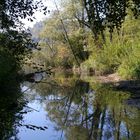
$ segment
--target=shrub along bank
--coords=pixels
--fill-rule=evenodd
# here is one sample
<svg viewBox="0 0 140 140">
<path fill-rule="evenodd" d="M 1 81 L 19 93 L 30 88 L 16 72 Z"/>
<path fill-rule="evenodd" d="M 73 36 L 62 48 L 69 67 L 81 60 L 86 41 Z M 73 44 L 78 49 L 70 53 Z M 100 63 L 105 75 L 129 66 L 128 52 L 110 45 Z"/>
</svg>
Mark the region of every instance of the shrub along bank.
<svg viewBox="0 0 140 140">
<path fill-rule="evenodd" d="M 103 45 L 101 49 L 97 48 L 95 48 L 92 50 L 92 54 L 90 55 L 89 59 L 82 64 L 82 66 L 90 68 L 93 68 L 97 73 L 102 75 L 107 74 L 117 73 L 119 75 L 123 78 L 126 79 L 139 79 L 140 77 L 140 39 L 139 41 L 140 35 L 140 29 L 139 25 L 140 21 L 138 20 L 132 19 L 134 20 L 126 20 L 122 28 L 119 32 L 119 34 L 117 31 L 113 33 L 113 39 L 110 41 L 109 35 L 108 37 L 106 34 L 107 38 L 106 44 Z M 89 46 L 93 47 L 92 41 L 90 39 Z"/>
</svg>

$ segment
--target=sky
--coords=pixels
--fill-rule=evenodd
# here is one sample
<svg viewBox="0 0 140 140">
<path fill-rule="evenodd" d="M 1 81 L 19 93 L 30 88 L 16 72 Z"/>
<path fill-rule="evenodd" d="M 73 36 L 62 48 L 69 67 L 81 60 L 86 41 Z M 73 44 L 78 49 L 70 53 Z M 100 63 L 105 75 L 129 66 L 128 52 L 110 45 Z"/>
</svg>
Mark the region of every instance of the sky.
<svg viewBox="0 0 140 140">
<path fill-rule="evenodd" d="M 37 22 L 41 21 L 46 18 L 49 17 L 50 14 L 48 12 L 45 16 L 44 14 L 40 12 L 36 12 L 35 14 L 35 18 L 36 18 L 33 22 L 29 21 L 26 19 L 25 19 L 21 21 L 25 24 L 25 28 L 32 27 L 33 27 L 33 25 Z M 54 1 L 52 0 L 42 0 L 43 4 L 49 8 L 47 9 L 51 11 L 50 12 L 55 8 L 54 3 Z"/>
</svg>

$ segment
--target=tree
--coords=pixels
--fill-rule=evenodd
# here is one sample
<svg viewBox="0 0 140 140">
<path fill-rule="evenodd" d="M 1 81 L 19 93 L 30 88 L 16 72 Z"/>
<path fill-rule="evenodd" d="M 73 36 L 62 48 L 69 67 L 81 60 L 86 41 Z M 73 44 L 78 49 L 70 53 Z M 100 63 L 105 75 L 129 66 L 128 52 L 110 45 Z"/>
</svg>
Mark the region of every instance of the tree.
<svg viewBox="0 0 140 140">
<path fill-rule="evenodd" d="M 18 70 L 22 67 L 20 67 L 23 62 L 24 57 L 28 55 L 31 51 L 29 51 L 33 48 L 36 48 L 37 44 L 38 43 L 34 43 L 31 38 L 31 34 L 27 33 L 24 29 L 21 20 L 22 19 L 26 18 L 31 21 L 35 18 L 34 15 L 36 10 L 43 11 L 45 15 L 47 11 L 45 10 L 48 9 L 42 5 L 44 4 L 40 1 L 24 0 L 1 0 L 0 3 L 0 54 L 4 54 L 1 56 L 0 66 L 1 65 L 0 71 L 0 75 L 3 75 L 0 78 L 0 83 L 3 82 L 4 82 L 2 77 L 6 77 L 5 78 L 6 80 L 9 75 L 10 75 L 13 77 L 16 75 L 12 73 L 18 72 Z M 7 65 L 8 63 L 6 62 L 9 62 L 13 65 L 9 65 L 12 67 L 8 67 Z M 5 54 L 9 55 L 8 56 L 7 59 Z M 3 68 L 5 68 L 4 70 L 3 72 Z"/>
<path fill-rule="evenodd" d="M 73 16 L 82 24 L 87 27 L 92 31 L 93 35 L 96 45 L 98 45 L 99 37 L 100 35 L 102 38 L 104 43 L 105 41 L 105 36 L 104 31 L 108 28 L 111 35 L 112 35 L 112 33 L 115 28 L 118 30 L 120 29 L 128 13 L 128 9 L 130 9 L 133 11 L 133 15 L 137 18 L 139 16 L 140 12 L 140 1 L 138 0 L 112 0 L 114 1 L 108 0 L 82 0 L 77 2 L 76 0 L 70 0 L 72 6 L 73 12 Z M 79 12 L 79 7 L 81 7 Z M 77 6 L 78 5 L 80 6 Z"/>
<path fill-rule="evenodd" d="M 47 7 L 45 7 L 41 1 L 23 0 L 1 0 L 0 3 L 0 28 L 1 32 L 0 33 L 0 37 L 1 47 L 9 49 L 9 51 L 18 56 L 21 56 L 21 54 L 26 54 L 23 52 L 27 52 L 27 48 L 28 50 L 30 49 L 34 46 L 35 48 L 36 44 L 32 42 L 31 37 L 31 35 L 25 31 L 22 25 L 21 19 L 25 19 L 26 18 L 32 22 L 35 17 L 34 18 L 35 11 L 43 11 L 45 15 L 47 11 Z"/>
<path fill-rule="evenodd" d="M 19 20 L 22 19 L 28 18 L 28 20 L 33 21 L 34 17 L 35 11 L 43 11 L 45 15 L 47 11 L 46 12 L 47 7 L 45 7 L 41 1 L 41 0 L 40 1 L 24 0 L 1 0 L 0 3 L 0 28 L 3 29 L 9 29 L 10 27 L 14 27 L 14 28 L 20 25 L 21 25 L 22 22 Z"/>
</svg>

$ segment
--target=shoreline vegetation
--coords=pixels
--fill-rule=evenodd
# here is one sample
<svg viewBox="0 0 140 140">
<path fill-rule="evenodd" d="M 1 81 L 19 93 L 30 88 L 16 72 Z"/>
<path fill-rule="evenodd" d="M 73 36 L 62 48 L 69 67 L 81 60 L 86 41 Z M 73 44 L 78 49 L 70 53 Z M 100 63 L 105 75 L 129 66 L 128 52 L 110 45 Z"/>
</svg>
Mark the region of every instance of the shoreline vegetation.
<svg viewBox="0 0 140 140">
<path fill-rule="evenodd" d="M 107 26 L 106 29 L 103 29 L 103 33 L 101 36 L 100 32 L 96 41 L 93 33 L 91 29 L 82 24 L 79 20 L 75 19 L 75 16 L 80 9 L 78 9 L 72 5 L 69 5 L 67 2 L 63 4 L 66 5 L 64 10 L 60 11 L 56 14 L 57 10 L 51 13 L 50 17 L 43 22 L 37 24 L 31 29 L 31 33 L 33 33 L 33 39 L 39 41 L 40 51 L 34 51 L 32 57 L 32 63 L 42 63 L 46 68 L 50 66 L 55 69 L 66 69 L 66 71 L 72 69 L 76 73 L 80 73 L 84 72 L 88 74 L 95 75 L 99 75 L 99 81 L 102 81 L 106 83 L 115 82 L 123 80 L 130 81 L 140 80 L 140 40 L 139 42 L 140 34 L 140 17 L 135 18 L 132 13 L 129 9 L 124 21 L 119 28 L 115 27 L 112 27 L 112 31 L 110 31 Z M 105 37 L 105 41 L 103 41 L 102 35 Z M 81 4 L 77 2 L 78 6 Z M 70 13 L 67 15 L 63 13 Z"/>
<path fill-rule="evenodd" d="M 63 73 L 67 73 L 77 75 L 81 76 L 79 77 L 89 76 L 95 81 L 101 84 L 107 85 L 111 85 L 115 88 L 119 90 L 126 90 L 137 93 L 140 93 L 140 80 L 138 79 L 125 79 L 120 76 L 116 73 L 110 74 L 99 75 L 93 72 L 82 71 L 81 68 L 69 69 L 65 69 L 58 67 L 60 68 L 55 68 L 50 71 L 53 73 L 58 72 L 58 71 Z"/>
<path fill-rule="evenodd" d="M 0 57 L 2 61 L 0 63 L 0 83 L 2 83 L 11 74 L 13 78 L 12 72 L 18 73 L 19 71 L 28 72 L 23 70 L 24 64 L 35 71 L 47 69 L 48 67 L 64 69 L 68 71 L 72 69 L 75 73 L 79 73 L 86 72 L 90 75 L 98 75 L 97 80 L 104 83 L 110 83 L 122 81 L 135 81 L 140 79 L 140 40 L 139 42 L 140 34 L 140 17 L 135 15 L 134 14 L 130 2 L 130 7 L 123 7 L 125 10 L 123 14 L 122 13 L 118 14 L 122 9 L 119 10 L 121 3 L 116 3 L 115 7 L 118 6 L 118 9 L 110 9 L 110 13 L 106 13 L 104 8 L 104 2 L 101 9 L 104 9 L 105 15 L 104 19 L 99 13 L 103 11 L 97 11 L 101 8 L 95 8 L 93 13 L 92 3 L 87 3 L 84 5 L 80 2 L 68 0 L 63 2 L 60 7 L 64 10 L 59 10 L 59 9 L 56 3 L 56 10 L 52 11 L 49 17 L 43 21 L 35 24 L 35 26 L 25 31 L 21 29 L 19 31 L 13 30 L 9 30 L 10 27 L 16 26 L 7 21 L 9 24 L 9 26 L 3 25 L 3 32 L 0 33 L 0 40 L 1 44 Z M 13 21 L 16 19 L 17 22 L 19 22 L 18 17 L 15 12 L 13 16 Z M 29 14 L 28 9 L 25 13 L 24 18 Z M 5 54 L 8 52 L 10 54 L 8 58 Z M 137 4 L 132 2 L 132 6 Z M 28 5 L 34 7 L 32 3 Z M 98 7 L 98 3 L 93 4 Z M 33 13 L 28 16 L 32 17 Z M 18 13 L 22 12 L 19 9 Z M 113 3 L 107 3 L 109 5 Z M 114 10 L 113 14 L 112 10 Z"/>
<path fill-rule="evenodd" d="M 98 0 L 65 0 L 54 2 L 55 7 L 51 12 L 49 9 L 49 4 L 43 0 L 0 0 L 0 93 L 0 137 L 2 140 L 19 139 L 21 133 L 21 139 L 24 139 L 20 128 L 24 126 L 26 129 L 37 130 L 45 130 L 49 128 L 48 133 L 52 134 L 52 138 L 58 133 L 61 140 L 65 134 L 66 139 L 100 139 L 106 139 L 113 138 L 117 139 L 122 138 L 139 139 L 140 137 L 138 122 L 140 117 L 140 110 L 137 108 L 132 109 L 131 106 L 124 105 L 122 102 L 128 99 L 130 104 L 140 107 L 140 45 L 140 0 L 108 0 L 104 1 Z M 25 19 L 32 22 L 38 17 L 37 12 L 41 12 L 45 15 L 49 14 L 44 20 L 35 24 L 33 28 L 26 29 L 23 20 Z M 42 139 L 46 134 L 36 132 L 39 138 L 33 132 L 29 137 L 35 136 L 35 139 Z M 39 109 L 40 114 L 32 114 L 34 107 Z M 38 126 L 42 117 L 45 119 L 43 127 Z M 121 132 L 124 127 L 124 123 L 126 125 L 125 130 L 127 129 L 128 137 L 125 131 L 123 136 Z M 33 119 L 33 124 L 30 123 L 30 119 Z M 24 124 L 25 120 L 27 120 L 27 124 Z M 47 121 L 48 127 L 45 126 Z M 33 107 L 29 107 L 32 103 Z"/>
</svg>

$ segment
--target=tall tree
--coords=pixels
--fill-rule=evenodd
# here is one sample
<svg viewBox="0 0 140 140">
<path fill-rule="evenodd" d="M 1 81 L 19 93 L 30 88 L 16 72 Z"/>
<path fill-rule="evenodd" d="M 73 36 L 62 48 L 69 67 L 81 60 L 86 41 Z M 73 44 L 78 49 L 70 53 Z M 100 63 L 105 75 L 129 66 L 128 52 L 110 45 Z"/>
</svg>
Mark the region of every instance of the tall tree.
<svg viewBox="0 0 140 140">
<path fill-rule="evenodd" d="M 110 31 L 111 35 L 115 27 L 118 31 L 121 28 L 122 24 L 124 21 L 127 14 L 127 9 L 131 9 L 132 10 L 134 15 L 137 18 L 139 16 L 140 12 L 140 0 L 112 0 L 114 1 L 108 0 L 82 0 L 78 2 L 74 0 L 71 0 L 71 4 L 72 3 L 75 10 L 73 10 L 74 15 L 79 22 L 80 22 L 89 28 L 92 32 L 96 43 L 98 43 L 99 38 L 100 34 L 102 38 L 105 43 L 105 37 L 104 32 L 106 28 L 109 28 L 109 33 Z M 79 6 L 80 4 L 82 8 L 80 9 L 81 13 L 79 11 L 77 7 L 77 3 L 79 3 Z"/>
<path fill-rule="evenodd" d="M 12 72 L 17 73 L 23 61 L 22 61 L 25 56 L 25 55 L 29 54 L 29 53 L 31 49 L 32 48 L 37 46 L 37 44 L 33 42 L 31 38 L 31 34 L 27 33 L 24 29 L 22 25 L 21 19 L 25 19 L 26 18 L 31 21 L 33 20 L 35 13 L 35 11 L 43 11 L 45 15 L 47 9 L 43 4 L 41 1 L 23 0 L 1 0 L 0 3 L 0 50 L 1 58 L 0 62 L 1 66 L 0 71 L 0 82 L 4 83 L 4 80 L 10 77 L 9 74 L 12 77 L 16 76 Z M 8 67 L 8 65 L 10 62 L 10 67 Z"/>
</svg>

